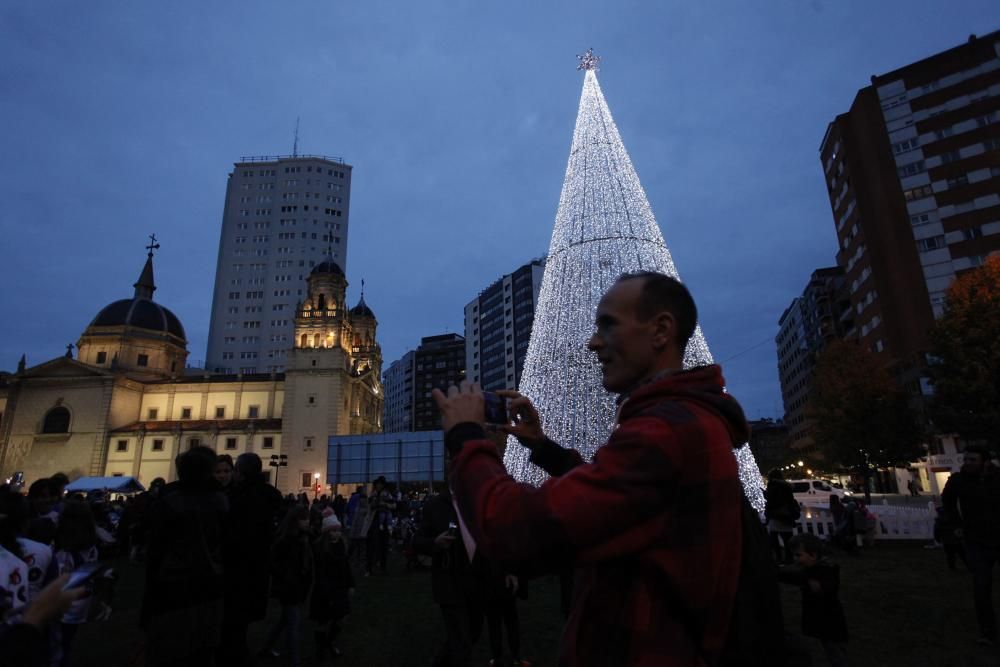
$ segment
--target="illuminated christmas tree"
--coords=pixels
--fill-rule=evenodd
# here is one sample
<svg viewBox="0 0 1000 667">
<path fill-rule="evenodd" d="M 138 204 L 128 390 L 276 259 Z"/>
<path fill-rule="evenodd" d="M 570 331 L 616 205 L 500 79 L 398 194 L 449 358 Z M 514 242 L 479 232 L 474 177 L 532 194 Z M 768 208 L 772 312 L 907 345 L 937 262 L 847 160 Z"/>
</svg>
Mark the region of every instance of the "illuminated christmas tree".
<svg viewBox="0 0 1000 667">
<path fill-rule="evenodd" d="M 603 388 L 601 371 L 595 355 L 586 348 L 599 299 L 622 273 L 649 270 L 680 278 L 602 93 L 596 75 L 599 58 L 590 50 L 578 59 L 585 76 L 572 145 L 519 390 L 533 401 L 540 413 L 547 434 L 558 443 L 576 448 L 587 461 L 608 438 L 614 421 L 614 396 Z M 505 453 L 505 466 L 516 479 L 539 485 L 546 474 L 527 460 L 530 453 L 511 438 Z M 740 475 L 750 500 L 759 509 L 763 508 L 760 472 L 748 445 L 737 450 Z M 685 350 L 685 367 L 712 364 L 713 360 L 699 325 Z"/>
</svg>

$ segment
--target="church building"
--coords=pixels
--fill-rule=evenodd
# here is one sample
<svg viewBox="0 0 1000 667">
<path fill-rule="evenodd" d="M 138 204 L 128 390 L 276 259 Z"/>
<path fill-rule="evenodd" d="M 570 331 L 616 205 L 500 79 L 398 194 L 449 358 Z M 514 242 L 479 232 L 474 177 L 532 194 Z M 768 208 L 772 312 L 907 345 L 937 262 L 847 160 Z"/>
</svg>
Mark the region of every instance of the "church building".
<svg viewBox="0 0 1000 667">
<path fill-rule="evenodd" d="M 70 348 L 64 356 L 28 368 L 23 357 L 14 374 L 0 373 L 0 480 L 21 471 L 27 484 L 60 471 L 71 476 L 135 476 L 147 487 L 154 478 L 176 479 L 175 457 L 192 446 L 203 445 L 234 458 L 245 451 L 259 454 L 270 480 L 284 493 L 326 488 L 328 436 L 381 432 L 383 397 L 381 382 L 381 351 L 376 339 L 377 319 L 362 297 L 354 308 L 346 308 L 346 276 L 331 256 L 311 269 L 306 299 L 297 305 L 293 343 L 284 373 L 220 375 L 186 368 L 187 338 L 179 318 L 154 300 L 153 256 L 151 250 L 130 299 L 117 300 L 101 309 L 79 338 L 75 359 Z"/>
</svg>

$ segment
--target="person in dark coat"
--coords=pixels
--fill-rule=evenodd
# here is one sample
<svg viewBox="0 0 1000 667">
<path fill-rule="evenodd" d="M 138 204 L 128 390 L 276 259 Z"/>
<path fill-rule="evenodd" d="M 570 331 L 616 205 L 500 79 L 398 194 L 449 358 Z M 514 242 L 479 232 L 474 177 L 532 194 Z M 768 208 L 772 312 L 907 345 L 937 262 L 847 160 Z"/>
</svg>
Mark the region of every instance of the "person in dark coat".
<svg viewBox="0 0 1000 667">
<path fill-rule="evenodd" d="M 489 643 L 492 656 L 490 667 L 503 665 L 503 645 L 504 629 L 511 659 L 509 664 L 513 667 L 525 667 L 531 664 L 521 659 L 519 614 L 517 608 L 517 598 L 525 599 L 527 595 L 527 579 L 507 572 L 495 563 L 491 563 L 486 578 L 484 594 L 484 605 Z"/>
<path fill-rule="evenodd" d="M 945 555 L 948 568 L 952 571 L 957 571 L 957 560 L 961 560 L 968 571 L 968 563 L 962 541 L 955 534 L 956 524 L 945 511 L 943 507 L 935 507 L 936 513 L 933 529 L 934 540 L 942 545 Z"/>
<path fill-rule="evenodd" d="M 222 550 L 223 528 L 229 505 L 212 476 L 216 454 L 208 447 L 194 447 L 177 459 L 178 481 L 166 485 L 155 499 L 151 501 L 146 513 L 148 536 L 144 594 L 139 621 L 146 633 L 146 663 L 150 665 L 211 665 L 213 653 L 219 647 L 223 609 L 223 567 Z"/>
<path fill-rule="evenodd" d="M 964 450 L 962 470 L 949 478 L 942 493 L 942 500 L 947 518 L 955 526 L 954 533 L 964 544 L 968 566 L 973 576 L 974 603 L 980 630 L 980 643 L 992 646 L 997 640 L 997 625 L 993 602 L 993 571 L 1000 560 L 1000 470 L 991 461 L 991 452 L 984 447 L 971 445 Z"/>
<path fill-rule="evenodd" d="M 272 649 L 280 638 L 284 637 L 290 665 L 297 667 L 301 661 L 299 635 L 302 606 L 309 594 L 314 571 L 309 529 L 309 510 L 297 504 L 289 509 L 282 520 L 271 553 L 271 596 L 281 604 L 281 617 L 269 633 L 261 653 L 275 657 L 280 654 Z"/>
<path fill-rule="evenodd" d="M 316 625 L 315 635 L 317 660 L 322 661 L 329 657 L 340 657 L 341 651 L 334 643 L 341 630 L 341 621 L 350 611 L 350 596 L 353 592 L 355 584 L 347 554 L 340 520 L 331 509 L 322 520 L 320 535 L 313 546 L 315 570 L 315 580 L 310 605 L 310 618 Z"/>
<path fill-rule="evenodd" d="M 768 523 L 768 529 L 771 539 L 776 561 L 780 563 L 790 564 L 793 560 L 790 544 L 794 531 L 796 522 L 799 517 L 798 506 L 791 485 L 785 481 L 782 472 L 778 469 L 774 469 L 769 472 L 768 483 L 765 493 L 765 517 Z"/>
<path fill-rule="evenodd" d="M 431 663 L 437 667 L 457 667 L 470 665 L 472 651 L 482 632 L 484 620 L 483 582 L 486 571 L 481 565 L 479 555 L 470 563 L 467 551 L 458 533 L 457 518 L 450 493 L 446 492 L 428 499 L 424 506 L 421 523 L 413 539 L 414 549 L 419 553 L 432 556 L 431 584 L 433 600 L 440 606 L 446 629 L 446 640 Z"/>
<path fill-rule="evenodd" d="M 275 529 L 275 518 L 282 501 L 281 493 L 264 481 L 260 457 L 253 453 L 243 453 L 235 461 L 233 486 L 229 494 L 230 511 L 223 542 L 223 560 L 225 568 L 225 587 L 222 644 L 217 658 L 220 665 L 245 665 L 249 659 L 246 634 L 249 623 L 265 618 L 269 588 L 269 553 Z"/>
<path fill-rule="evenodd" d="M 386 487 L 387 481 L 384 476 L 380 476 L 373 481 L 373 489 L 369 499 L 369 510 L 372 514 L 373 518 L 366 537 L 366 576 L 373 574 L 376 563 L 379 565 L 381 573 L 385 574 L 387 570 L 387 557 L 390 533 L 390 524 L 396 508 L 396 504 L 392 494 Z"/>
<path fill-rule="evenodd" d="M 814 534 L 804 533 L 792 538 L 791 544 L 796 566 L 783 568 L 779 573 L 779 580 L 800 587 L 802 594 L 802 631 L 804 635 L 819 639 L 832 667 L 844 667 L 848 664 L 847 657 L 848 631 L 844 611 L 839 599 L 839 566 L 822 557 L 822 541 Z"/>
</svg>

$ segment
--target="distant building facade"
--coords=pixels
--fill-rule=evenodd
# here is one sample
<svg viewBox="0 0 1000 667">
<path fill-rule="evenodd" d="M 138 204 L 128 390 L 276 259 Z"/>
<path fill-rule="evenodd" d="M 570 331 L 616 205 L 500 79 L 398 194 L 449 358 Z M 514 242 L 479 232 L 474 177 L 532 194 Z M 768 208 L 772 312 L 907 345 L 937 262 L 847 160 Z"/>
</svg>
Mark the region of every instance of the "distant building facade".
<svg viewBox="0 0 1000 667">
<path fill-rule="evenodd" d="M 914 396 L 931 391 L 923 375 L 929 326 L 943 311 L 946 290 L 957 274 L 980 265 L 985 257 L 1000 250 L 1000 32 L 994 32 L 870 80 L 871 85 L 858 91 L 850 110 L 836 118 L 828 127 L 819 150 L 839 242 L 837 264 L 842 266 L 856 325 L 849 333 L 870 350 L 884 355 L 897 377 Z"/>
<path fill-rule="evenodd" d="M 791 447 L 803 453 L 813 448 L 812 425 L 805 412 L 813 389 L 813 376 L 818 356 L 828 341 L 841 338 L 854 327 L 853 316 L 844 286 L 844 271 L 840 266 L 816 269 L 812 275 L 801 296 L 795 298 L 783 313 L 779 321 L 779 330 L 775 339 L 778 361 L 778 370 L 784 408 L 783 428 L 787 429 Z"/>
<path fill-rule="evenodd" d="M 297 303 L 303 301 L 306 279 L 311 269 L 328 255 L 346 271 L 352 167 L 339 158 L 295 155 L 241 158 L 228 177 L 220 238 L 205 366 L 210 372 L 235 373 L 283 372 L 287 364 Z"/>
<path fill-rule="evenodd" d="M 788 464 L 796 453 L 792 450 L 788 427 L 781 420 L 765 419 L 749 421 L 750 431 L 749 446 L 763 474 L 767 474 L 770 469 L 777 468 Z"/>
<path fill-rule="evenodd" d="M 385 391 L 385 396 L 383 426 L 386 433 L 412 431 L 414 427 L 413 415 L 414 403 L 415 352 L 411 350 L 407 352 L 399 359 L 390 364 L 383 377 L 383 384 Z"/>
<path fill-rule="evenodd" d="M 183 375 L 188 345 L 182 324 L 174 314 L 153 300 L 153 267 L 151 254 L 135 286 L 134 298 L 118 300 L 101 309 L 79 338 L 77 359 L 68 354 L 29 368 L 23 359 L 16 372 L 0 377 L 0 479 L 22 471 L 28 484 L 61 470 L 71 476 L 134 476 L 147 485 L 155 478 L 176 479 L 175 457 L 193 446 L 203 445 L 233 456 L 252 451 L 262 457 L 270 481 L 287 493 L 312 489 L 317 480 L 325 483 L 329 434 L 378 432 L 382 426 L 381 354 L 376 338 L 377 319 L 362 298 L 354 308 L 346 309 L 345 294 L 347 283 L 339 266 L 330 258 L 316 265 L 309 274 L 303 302 L 295 312 L 286 372 Z M 286 457 L 287 466 L 272 469 L 270 457 Z"/>
<path fill-rule="evenodd" d="M 451 333 L 421 338 L 421 345 L 415 350 L 414 395 L 414 431 L 440 430 L 441 426 L 440 414 L 431 395 L 432 388 L 446 389 L 450 385 L 459 383 L 466 378 L 465 357 L 465 338 L 458 334 Z"/>
<path fill-rule="evenodd" d="M 545 263 L 543 259 L 535 259 L 497 280 L 466 305 L 465 310 L 466 368 L 469 379 L 478 383 L 484 390 L 514 389 L 518 387 L 532 329 Z"/>
</svg>

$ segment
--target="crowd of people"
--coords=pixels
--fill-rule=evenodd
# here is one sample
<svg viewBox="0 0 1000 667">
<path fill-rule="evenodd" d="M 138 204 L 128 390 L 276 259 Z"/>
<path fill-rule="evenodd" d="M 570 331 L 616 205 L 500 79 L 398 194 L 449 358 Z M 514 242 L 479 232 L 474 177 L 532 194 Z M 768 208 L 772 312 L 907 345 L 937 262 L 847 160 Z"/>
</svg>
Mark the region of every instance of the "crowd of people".
<svg viewBox="0 0 1000 667">
<path fill-rule="evenodd" d="M 139 622 L 145 634 L 140 657 L 145 665 L 245 665 L 273 659 L 295 666 L 303 663 L 303 626 L 309 621 L 316 663 L 342 657 L 338 641 L 351 608 L 356 574 L 375 578 L 387 570 L 390 545 L 405 553 L 407 569 L 430 568 L 430 595 L 439 607 L 445 631 L 432 665 L 466 667 L 486 626 L 493 665 L 528 666 L 521 654 L 518 600 L 525 597 L 531 576 L 560 574 L 566 620 L 559 649 L 561 665 L 809 665 L 809 653 L 784 633 L 778 587 L 780 581 L 801 590 L 802 635 L 818 639 L 831 665 L 848 665 L 847 616 L 839 598 L 840 568 L 829 558 L 831 545 L 851 554 L 874 520 L 858 501 L 830 500 L 835 528 L 827 543 L 810 534 L 795 535 L 800 508 L 779 470 L 769 474 L 763 523 L 744 495 L 733 451 L 748 441 L 747 423 L 739 404 L 728 394 L 718 365 L 683 369 L 684 350 L 696 327 L 697 310 L 685 286 L 661 273 L 637 273 L 619 277 L 598 304 L 595 333 L 587 344 L 600 363 L 605 389 L 619 395 L 616 429 L 590 461 L 549 439 L 532 401 L 515 391 L 504 391 L 512 421 L 496 427 L 518 440 L 552 479 L 537 487 L 518 483 L 507 473 L 494 440 L 486 435 L 483 392 L 471 382 L 433 392 L 445 433 L 447 489 L 418 499 L 391 490 L 383 476 L 345 497 L 283 496 L 266 481 L 258 455 L 244 452 L 235 460 L 196 445 L 176 458 L 177 481 L 154 480 L 147 491 L 123 501 L 100 493 L 67 495 L 65 474 L 33 482 L 27 491 L 0 488 L 0 655 L 5 665 L 70 665 L 80 624 L 107 617 L 114 603 L 114 572 L 99 565 L 120 556 L 143 564 L 144 582 Z M 996 640 L 991 573 L 1000 553 L 1000 475 L 986 452 L 969 447 L 962 472 L 952 477 L 944 491 L 940 534 L 965 548 L 948 551 L 972 570 L 982 643 Z M 248 646 L 248 627 L 265 619 L 271 600 L 281 611 L 261 646 Z"/>
<path fill-rule="evenodd" d="M 139 623 L 144 633 L 137 660 L 150 665 L 243 665 L 274 658 L 287 665 L 303 664 L 303 623 L 312 626 L 313 655 L 319 663 L 342 656 L 337 640 L 355 588 L 355 571 L 367 576 L 386 573 L 390 547 L 405 555 L 406 570 L 431 570 L 433 600 L 447 607 L 474 608 L 487 623 L 495 664 L 502 664 L 501 636 L 505 627 L 513 667 L 528 666 L 519 656 L 519 633 L 515 594 L 525 595 L 526 585 L 475 558 L 473 568 L 454 542 L 454 531 L 440 525 L 442 507 L 451 512 L 445 523 L 454 526 L 455 517 L 449 496 L 392 493 L 383 475 L 357 489 L 349 496 L 283 496 L 263 479 L 260 459 L 252 453 L 234 459 L 197 446 L 176 458 L 178 481 L 169 484 L 157 477 L 143 493 L 113 496 L 105 492 L 65 493 L 68 477 L 61 473 L 34 482 L 24 494 L 9 486 L 0 487 L 0 640 L 3 648 L 17 647 L 12 664 L 64 666 L 71 663 L 73 639 L 80 624 L 109 617 L 113 600 L 115 573 L 103 564 L 122 558 L 145 569 Z M 465 664 L 480 633 L 459 635 L 446 612 L 446 630 L 436 664 Z M 269 599 L 281 612 L 260 648 L 247 646 L 247 626 L 265 619 Z M 456 586 L 447 600 L 440 597 L 441 582 L 467 579 L 470 587 Z M 96 572 L 78 585 L 68 577 L 90 567 Z"/>
</svg>

